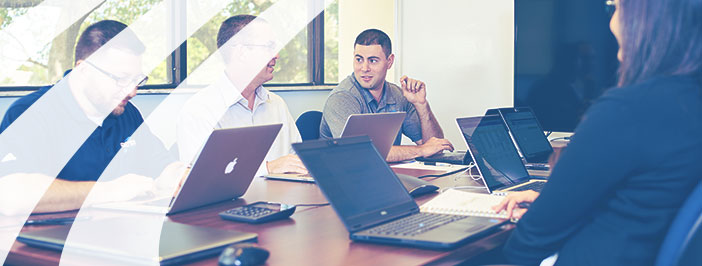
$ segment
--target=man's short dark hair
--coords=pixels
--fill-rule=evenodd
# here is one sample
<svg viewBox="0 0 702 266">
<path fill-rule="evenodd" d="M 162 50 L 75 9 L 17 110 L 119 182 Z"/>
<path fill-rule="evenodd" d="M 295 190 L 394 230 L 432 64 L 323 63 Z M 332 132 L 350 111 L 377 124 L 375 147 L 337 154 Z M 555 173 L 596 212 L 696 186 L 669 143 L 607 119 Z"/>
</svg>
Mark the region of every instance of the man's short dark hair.
<svg viewBox="0 0 702 266">
<path fill-rule="evenodd" d="M 218 32 L 217 39 L 217 47 L 220 48 L 230 39 L 244 27 L 252 21 L 256 19 L 256 16 L 250 15 L 237 15 L 229 18 L 224 21 L 221 25 Z"/>
<path fill-rule="evenodd" d="M 121 32 L 125 30 L 125 38 L 120 38 L 119 43 L 115 43 L 115 47 L 126 48 L 138 54 L 142 54 L 144 52 L 145 48 L 143 44 L 134 33 L 123 23 L 112 20 L 102 20 L 87 27 L 81 35 L 76 45 L 75 52 L 75 61 L 84 60 Z"/>
<path fill-rule="evenodd" d="M 367 29 L 359 34 L 356 39 L 354 45 L 362 45 L 366 46 L 371 45 L 380 45 L 387 58 L 392 52 L 391 40 L 390 40 L 389 36 L 382 31 L 377 29 Z"/>
</svg>

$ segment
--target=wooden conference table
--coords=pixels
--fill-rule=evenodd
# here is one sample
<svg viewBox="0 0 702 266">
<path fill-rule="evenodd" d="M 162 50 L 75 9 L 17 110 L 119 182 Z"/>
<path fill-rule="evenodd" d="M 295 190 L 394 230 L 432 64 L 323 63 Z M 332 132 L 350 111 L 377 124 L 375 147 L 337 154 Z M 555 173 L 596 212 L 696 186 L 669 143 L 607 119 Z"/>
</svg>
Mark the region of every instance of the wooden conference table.
<svg viewBox="0 0 702 266">
<path fill-rule="evenodd" d="M 231 208 L 258 201 L 269 201 L 290 204 L 323 203 L 328 202 L 315 184 L 296 182 L 269 180 L 256 177 L 245 195 L 240 199 L 207 206 L 170 216 L 171 221 L 193 225 L 258 233 L 258 244 L 270 251 L 271 255 L 267 261 L 267 265 L 416 265 L 424 264 L 433 265 L 451 265 L 468 260 L 497 247 L 505 242 L 514 225 L 510 224 L 502 226 L 499 230 L 478 240 L 452 250 L 445 251 L 355 242 L 349 240 L 348 233 L 331 206 L 313 207 L 299 207 L 290 219 L 282 220 L 256 225 L 226 221 L 219 218 L 217 213 Z M 30 247 L 16 241 L 5 263 L 11 265 L 58 265 L 60 252 Z M 432 183 L 443 188 L 455 186 L 478 186 L 467 174 L 459 174 L 433 179 Z M 402 169 L 395 172 L 417 176 L 426 174 L 426 170 Z M 212 257 L 207 259 L 191 263 L 191 265 L 217 265 L 217 257 Z M 417 203 L 422 204 L 439 194 L 433 193 L 416 198 Z M 23 231 L 37 230 L 48 228 L 47 226 L 25 226 Z M 72 212 L 52 215 L 58 217 L 76 215 Z M 52 216 L 42 215 L 42 218 L 52 218 Z"/>
</svg>

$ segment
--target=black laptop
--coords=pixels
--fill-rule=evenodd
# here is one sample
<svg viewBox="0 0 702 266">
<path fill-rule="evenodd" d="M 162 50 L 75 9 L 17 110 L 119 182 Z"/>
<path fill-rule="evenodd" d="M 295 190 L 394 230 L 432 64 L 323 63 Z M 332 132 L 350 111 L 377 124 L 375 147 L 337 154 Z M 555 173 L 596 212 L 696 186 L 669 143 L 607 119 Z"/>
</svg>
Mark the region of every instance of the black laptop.
<svg viewBox="0 0 702 266">
<path fill-rule="evenodd" d="M 514 143 L 526 163 L 527 168 L 542 170 L 548 170 L 547 162 L 553 150 L 551 145 L 531 108 L 527 107 L 511 107 L 507 108 L 501 108 L 489 109 L 485 115 L 500 115 L 507 127 Z"/>
<path fill-rule="evenodd" d="M 294 149 L 314 178 L 350 233 L 351 240 L 370 242 L 405 245 L 428 248 L 451 248 L 471 240 L 478 238 L 506 222 L 504 219 L 425 213 L 420 212 L 418 206 L 405 189 L 399 179 L 380 155 L 367 136 L 345 138 L 304 142 L 293 144 Z"/>
<path fill-rule="evenodd" d="M 530 176 L 513 144 L 508 131 L 500 116 L 498 115 L 486 115 L 486 116 L 462 118 L 457 118 L 457 123 L 461 130 L 467 144 L 469 153 L 474 161 L 486 187 L 490 193 L 502 194 L 503 192 L 530 190 L 540 191 L 547 180 L 537 178 L 535 179 Z"/>
</svg>

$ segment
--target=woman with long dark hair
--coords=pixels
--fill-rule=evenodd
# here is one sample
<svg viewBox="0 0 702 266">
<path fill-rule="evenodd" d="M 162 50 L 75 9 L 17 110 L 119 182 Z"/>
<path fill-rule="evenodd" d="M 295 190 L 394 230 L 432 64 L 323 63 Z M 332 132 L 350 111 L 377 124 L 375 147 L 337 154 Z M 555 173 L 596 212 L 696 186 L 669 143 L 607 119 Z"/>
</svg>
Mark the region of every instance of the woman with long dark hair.
<svg viewBox="0 0 702 266">
<path fill-rule="evenodd" d="M 505 256 L 516 264 L 534 265 L 549 257 L 558 265 L 652 265 L 665 235 L 678 210 L 695 185 L 702 179 L 702 45 L 702 0 L 614 0 L 616 10 L 611 20 L 610 27 L 620 46 L 618 54 L 620 65 L 618 86 L 609 90 L 591 106 L 576 129 L 569 145 L 561 156 L 541 194 L 532 191 L 511 193 L 495 210 L 505 209 L 512 215 L 521 218 L 505 247 Z M 527 211 L 514 207 L 521 202 L 533 202 Z"/>
</svg>

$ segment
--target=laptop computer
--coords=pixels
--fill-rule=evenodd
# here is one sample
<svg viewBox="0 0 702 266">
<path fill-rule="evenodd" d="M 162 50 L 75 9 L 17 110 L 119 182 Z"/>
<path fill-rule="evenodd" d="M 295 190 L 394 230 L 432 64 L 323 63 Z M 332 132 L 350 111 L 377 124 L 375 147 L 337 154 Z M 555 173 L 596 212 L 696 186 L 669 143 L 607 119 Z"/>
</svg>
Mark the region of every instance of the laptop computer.
<svg viewBox="0 0 702 266">
<path fill-rule="evenodd" d="M 509 130 L 512 139 L 519 152 L 526 164 L 527 168 L 540 169 L 548 170 L 548 166 L 547 162 L 553 150 L 551 145 L 531 108 L 527 107 L 518 107 L 501 108 L 489 109 L 485 115 L 492 115 L 496 114 L 500 115 L 503 121 Z"/>
<path fill-rule="evenodd" d="M 353 114 L 348 117 L 341 135 L 343 137 L 366 135 L 370 138 L 377 149 L 383 158 L 387 158 L 390 150 L 394 143 L 400 136 L 400 130 L 406 114 L 405 112 L 390 112 L 386 113 Z M 265 176 L 267 178 L 272 179 L 307 182 L 315 182 L 313 177 L 308 174 L 282 174 L 272 173 Z"/>
<path fill-rule="evenodd" d="M 167 197 L 158 199 L 108 203 L 96 205 L 94 207 L 129 211 L 150 212 L 171 214 L 222 201 L 233 199 L 241 196 L 245 193 L 252 181 L 256 172 L 261 164 L 283 124 L 266 125 L 247 127 L 220 129 L 215 129 L 209 137 L 176 197 Z"/>
<path fill-rule="evenodd" d="M 472 163 L 472 159 L 467 151 L 454 151 L 452 152 L 445 151 L 426 157 L 419 157 L 415 158 L 416 161 L 423 162 L 426 164 L 434 165 L 437 163 L 446 163 L 456 165 L 469 165 Z"/>
<path fill-rule="evenodd" d="M 476 166 L 489 193 L 500 194 L 511 191 L 534 190 L 539 192 L 547 180 L 541 179 L 532 179 L 524 165 L 510 138 L 507 128 L 499 115 L 488 115 L 480 117 L 457 118 L 456 120 L 458 125 L 461 130 L 468 147 L 468 151 Z"/>
<path fill-rule="evenodd" d="M 457 165 L 468 165 L 472 162 L 470 157 L 466 151 L 462 151 L 446 152 L 446 151 L 427 157 L 418 157 L 414 159 L 417 161 L 423 162 L 427 164 L 446 163 Z"/>
<path fill-rule="evenodd" d="M 326 140 L 311 141 L 293 144 L 293 147 L 307 168 L 315 177 L 318 185 L 350 233 L 350 239 L 357 241 L 404 245 L 427 248 L 451 248 L 484 235 L 504 223 L 505 219 L 426 213 L 420 212 L 418 207 L 398 178 L 388 165 L 367 136 L 354 137 Z"/>
<path fill-rule="evenodd" d="M 115 263 L 126 265 L 143 264 L 153 265 L 157 263 L 161 265 L 168 265 L 179 264 L 219 254 L 229 244 L 240 242 L 256 241 L 257 237 L 256 233 L 250 233 L 194 226 L 167 221 L 163 225 L 159 243 L 159 257 L 146 257 L 127 250 L 120 250 L 111 247 L 130 247 L 139 248 L 139 243 L 152 243 L 148 238 L 136 243 L 118 243 L 106 242 L 98 238 L 92 239 L 78 238 L 85 243 L 72 242 L 71 247 L 76 248 L 78 252 L 85 253 L 87 261 L 94 260 L 100 264 Z M 48 229 L 25 232 L 20 233 L 16 240 L 31 246 L 61 251 L 72 225 L 62 225 Z M 151 233 L 140 230 L 151 230 L 150 227 L 135 226 L 129 222 L 118 218 L 85 225 L 100 227 L 92 229 L 99 233 L 107 228 L 132 236 L 123 239 L 135 239 L 152 237 Z"/>
<path fill-rule="evenodd" d="M 405 112 L 389 112 L 387 113 L 379 113 L 353 114 L 347 118 L 341 137 L 346 137 L 367 135 L 375 146 L 380 154 L 382 158 L 386 158 L 393 144 L 397 143 L 398 145 L 401 137 L 400 129 L 404 121 L 406 114 Z"/>
</svg>

